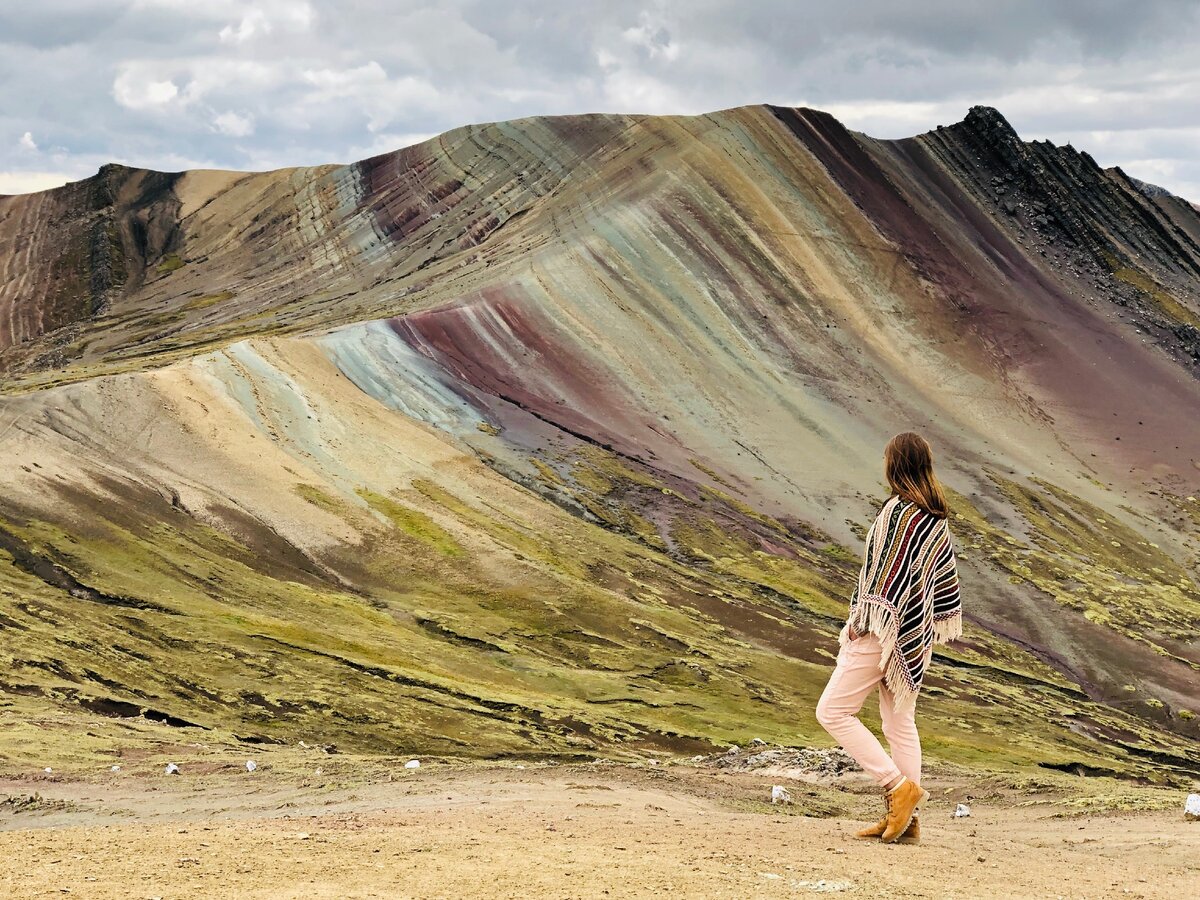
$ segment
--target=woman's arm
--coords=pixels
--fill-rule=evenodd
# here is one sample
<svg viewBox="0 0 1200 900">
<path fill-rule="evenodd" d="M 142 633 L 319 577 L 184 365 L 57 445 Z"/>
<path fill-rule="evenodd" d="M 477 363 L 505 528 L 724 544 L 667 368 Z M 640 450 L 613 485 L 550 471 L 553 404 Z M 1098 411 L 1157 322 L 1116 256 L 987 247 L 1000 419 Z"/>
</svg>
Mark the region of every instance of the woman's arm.
<svg viewBox="0 0 1200 900">
<path fill-rule="evenodd" d="M 851 595 L 848 616 L 848 620 L 852 619 L 859 598 L 861 586 L 864 577 L 869 571 L 873 554 L 874 537 L 879 520 L 882 515 L 882 510 L 876 517 L 869 528 L 864 542 L 863 561 Z M 848 631 L 848 637 L 852 641 L 860 635 L 851 627 Z"/>
<path fill-rule="evenodd" d="M 854 618 L 854 606 L 858 601 L 858 582 L 854 584 L 854 593 L 850 595 L 850 616 L 845 617 L 848 619 Z M 858 632 L 847 626 L 846 635 L 852 641 L 858 636 Z"/>
</svg>

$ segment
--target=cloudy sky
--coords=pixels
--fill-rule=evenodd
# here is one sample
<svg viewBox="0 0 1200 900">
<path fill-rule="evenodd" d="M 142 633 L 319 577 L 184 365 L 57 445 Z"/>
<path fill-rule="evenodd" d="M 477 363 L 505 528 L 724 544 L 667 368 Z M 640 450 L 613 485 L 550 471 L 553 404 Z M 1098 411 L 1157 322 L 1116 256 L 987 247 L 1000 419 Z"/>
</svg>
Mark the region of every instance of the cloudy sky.
<svg viewBox="0 0 1200 900">
<path fill-rule="evenodd" d="M 1200 202 L 1200 4 L 1192 0 L 993 0 L 981 4 L 952 0 L 677 0 L 440 0 L 247 0 L 0 0 L 0 194 L 35 190 L 91 174 L 106 161 L 169 170 L 197 167 L 258 169 L 356 159 L 413 143 L 460 124 L 540 114 L 595 112 L 694 113 L 757 102 L 824 107 L 854 128 L 882 137 L 905 136 L 959 120 L 974 103 L 997 106 L 1026 138 L 1047 138 L 1087 150 L 1099 160 Z"/>
</svg>

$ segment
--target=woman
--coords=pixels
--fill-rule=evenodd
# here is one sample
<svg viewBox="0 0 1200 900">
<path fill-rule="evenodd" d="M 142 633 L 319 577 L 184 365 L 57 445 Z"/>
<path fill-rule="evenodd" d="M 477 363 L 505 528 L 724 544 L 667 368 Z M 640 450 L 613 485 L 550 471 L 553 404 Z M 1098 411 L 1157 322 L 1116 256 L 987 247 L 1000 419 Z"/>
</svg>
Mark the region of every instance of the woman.
<svg viewBox="0 0 1200 900">
<path fill-rule="evenodd" d="M 817 720 L 883 788 L 886 814 L 876 825 L 858 832 L 858 837 L 915 843 L 919 841 L 918 805 L 930 795 L 921 786 L 921 750 L 914 718 L 916 700 L 935 645 L 961 636 L 961 608 L 955 556 L 947 523 L 948 512 L 944 492 L 933 471 L 931 447 L 922 436 L 908 431 L 893 437 L 884 451 L 885 474 L 892 491 L 867 534 L 864 561 L 851 600 L 849 616 L 839 636 L 838 662 L 816 707 Z M 882 726 L 892 755 L 856 717 L 864 701 L 878 685 Z"/>
</svg>

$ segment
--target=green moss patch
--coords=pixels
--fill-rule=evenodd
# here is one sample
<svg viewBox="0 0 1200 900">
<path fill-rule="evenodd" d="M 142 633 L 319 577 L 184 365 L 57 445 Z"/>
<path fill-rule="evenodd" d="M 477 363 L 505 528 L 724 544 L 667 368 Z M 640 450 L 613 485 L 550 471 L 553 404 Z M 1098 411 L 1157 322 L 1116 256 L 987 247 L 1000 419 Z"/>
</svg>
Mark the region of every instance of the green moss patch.
<svg viewBox="0 0 1200 900">
<path fill-rule="evenodd" d="M 414 508 L 406 506 L 394 500 L 364 488 L 360 488 L 356 492 L 372 509 L 386 517 L 388 521 L 404 534 L 433 548 L 438 552 L 448 557 L 460 557 L 464 555 L 463 547 L 443 528 L 433 521 L 430 516 Z"/>
<path fill-rule="evenodd" d="M 156 271 L 159 275 L 169 274 L 183 267 L 185 263 L 178 253 L 170 253 L 165 255 L 157 266 Z"/>
</svg>

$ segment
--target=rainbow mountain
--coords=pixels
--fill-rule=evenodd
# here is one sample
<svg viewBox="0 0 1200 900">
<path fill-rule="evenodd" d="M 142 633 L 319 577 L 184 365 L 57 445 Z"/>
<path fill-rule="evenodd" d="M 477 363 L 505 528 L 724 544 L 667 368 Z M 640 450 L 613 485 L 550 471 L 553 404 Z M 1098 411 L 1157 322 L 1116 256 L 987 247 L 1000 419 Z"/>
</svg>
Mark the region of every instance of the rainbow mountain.
<svg viewBox="0 0 1200 900">
<path fill-rule="evenodd" d="M 1200 215 L 1192 204 L 1051 142 L 1023 142 L 997 111 L 975 106 L 962 122 L 904 140 L 875 140 L 816 110 L 755 106 L 690 117 L 599 115 L 535 118 L 473 126 L 358 163 L 264 172 L 156 172 L 113 165 L 61 189 L 0 199 L 0 640 L 4 657 L 1 758 L 9 768 L 45 757 L 90 764 L 117 746 L 208 740 L 328 744 L 356 752 L 577 757 L 627 750 L 697 752 L 731 742 L 829 743 L 811 714 L 830 667 L 868 524 L 885 496 L 881 448 L 899 430 L 926 434 L 949 492 L 968 623 L 964 641 L 939 652 L 921 705 L 928 754 L 970 766 L 1046 767 L 1168 781 L 1200 774 Z"/>
</svg>

